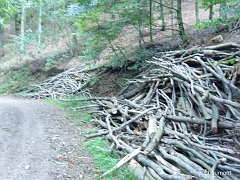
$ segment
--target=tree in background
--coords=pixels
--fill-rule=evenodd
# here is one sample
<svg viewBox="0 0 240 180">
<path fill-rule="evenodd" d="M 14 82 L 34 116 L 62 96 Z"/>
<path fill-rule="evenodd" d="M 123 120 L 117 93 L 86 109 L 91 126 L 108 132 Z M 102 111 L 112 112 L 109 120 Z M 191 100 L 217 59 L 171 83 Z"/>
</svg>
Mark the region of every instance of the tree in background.
<svg viewBox="0 0 240 180">
<path fill-rule="evenodd" d="M 56 44 L 59 39 L 63 40 L 71 51 L 81 43 L 78 38 L 81 36 L 88 40 L 81 44 L 88 47 L 85 53 L 96 55 L 107 47 L 111 48 L 116 56 L 117 59 L 120 58 L 119 54 L 126 59 L 128 58 L 124 52 L 124 47 L 113 41 L 118 38 L 124 36 L 125 30 L 129 31 L 129 29 L 133 28 L 137 31 L 139 47 L 143 47 L 145 43 L 153 42 L 153 31 L 160 30 L 158 22 L 160 16 L 156 17 L 156 13 L 160 15 L 162 26 L 161 30 L 165 30 L 170 25 L 163 19 L 169 11 L 165 9 L 170 9 L 174 19 L 176 16 L 179 23 L 174 25 L 172 20 L 172 26 L 178 27 L 179 34 L 181 37 L 185 37 L 184 27 L 180 17 L 181 17 L 181 9 L 177 11 L 177 4 L 172 0 L 170 6 L 167 0 L 153 1 L 142 0 L 134 1 L 135 0 L 126 1 L 112 0 L 114 1 L 102 0 L 78 0 L 77 4 L 72 0 L 67 1 L 61 0 L 33 0 L 29 1 L 23 0 L 17 0 L 12 3 L 16 10 L 5 24 L 12 26 L 11 19 L 15 21 L 14 26 L 15 32 L 10 36 L 14 41 L 13 48 L 21 53 L 25 53 L 24 48 L 25 44 L 35 46 L 39 51 L 43 48 L 54 41 Z M 90 52 L 89 49 L 96 52 Z M 11 1 L 5 1 L 9 3 Z"/>
<path fill-rule="evenodd" d="M 203 29 L 211 26 L 212 27 L 220 27 L 218 26 L 226 27 L 230 27 L 226 29 L 232 28 L 231 27 L 234 23 L 238 23 L 240 18 L 240 10 L 239 12 L 240 6 L 240 0 L 202 0 L 203 7 L 208 8 L 212 7 L 215 5 L 220 5 L 219 9 L 218 7 L 219 17 L 215 19 L 211 18 L 213 15 L 214 10 L 210 10 L 210 14 L 212 13 L 212 15 L 210 15 L 210 20 L 205 22 L 199 22 L 196 24 L 199 29 Z"/>
<path fill-rule="evenodd" d="M 166 29 L 166 25 L 165 20 L 164 16 L 165 18 L 164 13 L 163 0 L 158 1 L 160 2 L 160 18 L 162 22 L 162 31 L 165 31 Z"/>
<path fill-rule="evenodd" d="M 68 5 L 73 4 L 75 0 L 64 1 L 66 0 L 33 0 L 29 1 L 25 0 L 19 0 L 11 1 L 1 0 L 0 3 L 1 3 L 0 14 L 2 11 L 1 22 L 1 27 L 0 31 L 3 38 L 3 31 L 7 26 L 9 30 L 5 40 L 10 43 L 6 44 L 6 47 L 11 53 L 13 48 L 16 51 L 21 54 L 27 53 L 24 48 L 25 44 L 35 46 L 38 51 L 46 48 L 49 44 L 58 43 L 59 40 L 63 41 L 69 49 L 72 48 L 73 41 L 76 29 L 73 28 L 74 20 L 72 17 L 67 14 L 67 10 Z M 29 55 L 33 55 L 28 49 Z M 3 40 L 1 44 L 3 45 L 4 41 Z M 77 41 L 75 36 L 75 43 Z"/>
<path fill-rule="evenodd" d="M 92 9 L 91 7 L 91 1 L 85 0 L 80 0 L 78 6 L 80 7 L 74 6 L 68 10 L 73 13 L 77 19 L 75 23 L 79 28 L 82 34 L 85 34 L 88 49 L 84 52 L 94 58 L 98 58 L 101 51 L 107 47 L 111 49 L 114 55 L 113 59 L 117 61 L 121 59 L 127 60 L 133 56 L 124 52 L 125 47 L 115 40 L 125 36 L 125 32 L 139 35 L 135 38 L 138 41 L 139 47 L 145 54 L 144 44 L 149 43 L 154 43 L 153 32 L 164 30 L 172 28 L 173 31 L 178 32 L 184 44 L 186 44 L 187 40 L 183 22 L 182 19 L 181 4 L 182 0 L 176 2 L 172 1 L 170 3 L 166 0 L 154 1 L 141 0 L 135 1 L 132 0 L 128 1 L 121 1 L 115 0 L 110 2 L 103 0 L 98 1 Z M 171 27 L 170 26 L 169 22 L 165 22 L 164 17 L 170 14 L 173 16 Z M 85 7 L 89 7 L 89 11 L 84 11 Z M 161 20 L 161 30 L 160 27 L 159 20 Z M 135 28 L 137 32 L 133 33 Z M 93 52 L 88 50 L 92 48 Z M 160 17 L 155 15 L 160 14 Z M 106 21 L 106 16 L 109 21 Z M 142 54 L 138 52 L 137 54 Z"/>
<path fill-rule="evenodd" d="M 4 44 L 4 30 L 5 28 L 9 28 L 9 26 L 7 26 L 6 22 L 10 20 L 13 15 L 14 15 L 16 11 L 16 7 L 14 5 L 14 1 L 10 0 L 0 0 L 0 48 L 2 48 Z"/>
<path fill-rule="evenodd" d="M 179 34 L 182 40 L 184 45 L 187 45 L 188 43 L 186 36 L 186 34 L 183 23 L 182 16 L 182 0 L 177 0 L 177 14 L 178 28 Z"/>
<path fill-rule="evenodd" d="M 196 22 L 200 22 L 199 13 L 199 1 L 201 0 L 195 0 L 195 10 L 196 18 Z"/>
<path fill-rule="evenodd" d="M 26 17 L 25 13 L 26 5 L 27 4 L 26 0 L 21 0 L 21 28 L 20 43 L 20 49 L 22 53 L 24 49 L 24 45 L 25 29 L 25 15 Z"/>
<path fill-rule="evenodd" d="M 220 3 L 220 10 L 219 8 L 220 13 L 220 17 L 223 18 L 229 17 L 230 18 L 239 19 L 240 17 L 240 0 L 232 0 L 226 1 L 222 0 Z"/>
<path fill-rule="evenodd" d="M 227 16 L 223 13 L 222 9 L 225 9 L 227 5 L 227 2 L 224 2 L 220 3 L 220 9 L 219 13 L 221 18 L 227 18 Z"/>
<path fill-rule="evenodd" d="M 213 18 L 214 12 L 213 7 L 216 5 L 220 5 L 219 11 L 220 17 L 227 17 L 223 15 L 226 15 L 226 13 L 224 13 L 224 8 L 225 10 L 230 9 L 228 10 L 232 9 L 233 7 L 234 6 L 236 7 L 238 3 L 239 6 L 239 0 L 202 0 L 202 4 L 204 8 L 209 9 L 209 20 L 212 20 Z M 232 8 L 229 9 L 229 6 L 228 5 L 232 6 Z M 235 9 L 238 11 L 236 13 L 240 12 L 239 11 L 239 9 Z"/>
<path fill-rule="evenodd" d="M 38 51 L 45 48 L 50 44 L 57 44 L 60 39 L 70 51 L 74 51 L 77 46 L 86 47 L 80 57 L 82 59 L 90 58 L 91 59 L 98 59 L 99 55 L 104 49 L 108 48 L 112 50 L 114 56 L 109 57 L 117 62 L 122 60 L 126 61 L 132 58 L 132 54 L 127 54 L 125 48 L 122 44 L 125 33 L 131 33 L 136 36 L 134 41 L 138 42 L 140 51 L 146 53 L 144 48 L 146 44 L 153 44 L 157 41 L 154 38 L 154 32 L 172 29 L 172 37 L 180 37 L 183 44 L 187 44 L 187 39 L 184 26 L 182 19 L 182 0 L 173 1 L 161 0 L 157 1 L 147 0 L 130 0 L 126 1 L 114 0 L 70 0 L 66 1 L 62 0 L 20 0 L 12 1 L 0 0 L 4 8 L 0 9 L 2 25 L 14 26 L 16 32 L 12 32 L 11 36 L 14 39 L 13 48 L 24 54 L 24 44 L 35 46 Z M 221 3 L 221 13 L 223 17 L 237 18 L 236 11 L 239 6 L 239 0 L 231 0 L 227 2 L 226 0 L 195 0 L 196 10 L 196 21 L 199 22 L 198 9 L 197 11 L 198 4 L 202 3 L 204 7 L 211 8 L 217 4 Z M 210 20 L 214 12 L 210 9 Z M 4 28 L 0 28 L 0 32 L 3 37 L 3 32 Z M 165 18 L 171 18 L 171 21 L 166 21 Z M 235 15 L 229 10 L 235 10 Z M 141 53 L 134 53 L 139 55 L 139 57 L 142 57 Z M 3 13 L 7 10 L 8 13 Z"/>
<path fill-rule="evenodd" d="M 38 48 L 39 50 L 41 46 L 42 36 L 42 15 L 43 1 L 41 0 L 39 0 L 38 4 L 39 2 L 39 7 L 38 22 Z"/>
<path fill-rule="evenodd" d="M 139 46 L 141 46 L 143 41 L 142 30 L 152 22 L 149 19 L 149 4 L 145 1 L 141 0 L 137 2 L 135 1 L 122 2 L 118 1 L 107 2 L 109 1 L 103 1 L 96 3 L 92 2 L 89 7 L 85 4 L 90 2 L 79 2 L 79 13 L 77 19 L 76 24 L 79 28 L 80 32 L 85 35 L 86 39 L 85 46 L 88 47 L 88 51 L 84 51 L 86 56 L 91 56 L 91 58 L 97 59 L 100 52 L 107 47 L 111 49 L 114 55 L 117 62 L 121 61 L 122 58 L 126 60 L 127 59 L 125 55 L 123 47 L 119 44 L 120 42 L 112 42 L 121 36 L 124 36 L 124 32 L 123 29 L 129 26 L 133 27 L 137 30 Z M 95 52 L 89 51 L 90 48 Z M 106 22 L 106 16 L 108 20 Z"/>
</svg>

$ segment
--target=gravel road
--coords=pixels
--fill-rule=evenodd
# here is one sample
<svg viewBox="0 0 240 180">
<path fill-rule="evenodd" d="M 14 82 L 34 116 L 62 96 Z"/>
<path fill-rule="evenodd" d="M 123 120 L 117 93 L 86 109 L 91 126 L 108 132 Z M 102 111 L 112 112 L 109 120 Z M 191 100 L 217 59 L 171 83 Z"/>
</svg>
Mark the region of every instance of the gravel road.
<svg viewBox="0 0 240 180">
<path fill-rule="evenodd" d="M 56 180 L 73 179 L 77 180 L 84 179 L 93 179 L 94 173 L 94 165 L 91 158 L 86 153 L 83 148 L 84 144 L 82 131 L 75 126 L 63 110 L 51 105 L 35 100 L 29 100 L 17 99 L 9 97 L 0 97 L 0 180 L 47 180 L 58 179 Z"/>
</svg>

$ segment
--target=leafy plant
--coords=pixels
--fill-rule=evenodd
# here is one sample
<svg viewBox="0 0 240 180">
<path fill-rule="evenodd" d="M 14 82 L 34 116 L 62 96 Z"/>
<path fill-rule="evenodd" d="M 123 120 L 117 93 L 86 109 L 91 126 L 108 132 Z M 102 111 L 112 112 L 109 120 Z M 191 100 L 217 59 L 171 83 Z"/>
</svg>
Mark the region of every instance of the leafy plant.
<svg viewBox="0 0 240 180">
<path fill-rule="evenodd" d="M 135 62 L 133 66 L 127 68 L 130 70 L 135 70 L 140 69 L 146 67 L 146 60 L 148 60 L 153 56 L 154 52 L 151 50 L 144 48 L 140 47 L 136 52 L 133 58 L 135 59 Z"/>
<path fill-rule="evenodd" d="M 110 146 L 110 144 L 105 140 L 101 137 L 97 137 L 87 142 L 87 149 L 90 154 L 95 158 L 96 162 L 96 164 L 100 167 L 99 171 L 100 175 L 113 167 L 121 158 L 120 156 L 114 153 L 110 152 L 108 146 Z M 134 175 L 133 173 L 128 171 L 126 167 L 124 167 L 124 166 L 120 168 L 115 170 L 111 173 L 106 176 L 106 177 L 100 179 L 111 180 L 116 180 L 114 179 L 123 180 L 134 180 Z"/>
<path fill-rule="evenodd" d="M 45 66 L 50 67 L 56 64 L 56 61 L 54 59 L 50 58 L 48 58 L 47 60 L 46 58 L 46 62 Z"/>
<path fill-rule="evenodd" d="M 227 64 L 235 66 L 237 62 L 236 63 L 236 58 L 232 58 L 230 59 L 225 61 L 224 63 Z"/>
</svg>

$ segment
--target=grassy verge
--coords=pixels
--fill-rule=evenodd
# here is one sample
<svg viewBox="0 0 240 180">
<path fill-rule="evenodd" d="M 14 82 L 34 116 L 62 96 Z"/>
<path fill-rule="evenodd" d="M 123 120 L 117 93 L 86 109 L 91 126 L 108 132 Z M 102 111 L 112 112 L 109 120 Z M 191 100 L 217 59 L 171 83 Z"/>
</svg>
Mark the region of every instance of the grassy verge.
<svg viewBox="0 0 240 180">
<path fill-rule="evenodd" d="M 87 142 L 87 149 L 90 154 L 91 155 L 95 158 L 96 162 L 96 163 L 99 167 L 99 176 L 103 174 L 105 172 L 111 169 L 117 162 L 121 160 L 121 157 L 118 155 L 114 153 L 110 152 L 108 147 L 110 146 L 109 142 L 108 142 L 102 137 L 97 137 Z M 109 174 L 105 177 L 100 178 L 102 179 L 109 180 L 134 180 L 134 174 L 128 171 L 128 169 L 124 166 L 123 166 Z"/>
<path fill-rule="evenodd" d="M 83 125 L 83 124 L 88 122 L 89 123 L 92 117 L 91 116 L 86 110 L 78 110 L 78 108 L 88 105 L 89 105 L 89 102 L 83 101 L 67 101 L 69 102 L 59 100 L 51 99 L 47 99 L 42 101 L 47 102 L 52 104 L 56 104 L 60 107 L 65 109 L 67 112 L 72 118 L 72 119 L 77 126 L 79 126 Z M 72 99 L 79 98 L 77 97 L 73 96 L 69 98 Z"/>
<path fill-rule="evenodd" d="M 113 167 L 121 158 L 120 156 L 114 153 L 110 152 L 108 148 L 111 144 L 102 137 L 96 137 L 98 138 L 89 139 L 91 140 L 87 141 L 85 149 L 88 151 L 91 156 L 95 159 L 95 163 L 97 164 L 98 168 L 96 172 L 96 179 L 99 179 L 99 176 Z M 79 101 L 68 101 L 68 102 L 57 100 L 43 100 L 46 102 L 56 104 L 60 107 L 66 109 L 68 113 L 76 124 L 77 126 L 81 126 L 81 128 L 84 123 L 90 123 L 91 118 L 92 118 L 90 114 L 86 111 L 82 109 L 80 110 L 76 110 L 80 107 L 84 107 L 83 106 L 89 105 L 89 102 Z M 133 173 L 129 172 L 127 168 L 127 167 L 124 166 L 114 171 L 105 177 L 101 178 L 101 180 L 134 180 L 134 176 Z M 86 131 L 84 132 L 92 132 L 92 129 L 85 129 Z M 79 99 L 82 97 L 74 97 L 73 95 L 72 99 L 79 98 Z"/>
</svg>

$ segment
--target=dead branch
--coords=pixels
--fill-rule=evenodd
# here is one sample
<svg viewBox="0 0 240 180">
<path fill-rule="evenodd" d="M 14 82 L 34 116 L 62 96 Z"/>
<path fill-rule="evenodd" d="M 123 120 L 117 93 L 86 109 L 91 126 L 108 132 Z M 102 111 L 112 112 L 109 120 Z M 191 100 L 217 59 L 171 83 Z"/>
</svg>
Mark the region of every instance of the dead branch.
<svg viewBox="0 0 240 180">
<path fill-rule="evenodd" d="M 63 101 L 88 101 L 92 104 L 85 107 L 94 117 L 92 121 L 101 129 L 96 133 L 84 136 L 88 138 L 99 136 L 104 136 L 112 143 L 111 150 L 114 146 L 126 153 L 138 152 L 135 157 L 142 179 L 172 179 L 176 180 L 195 179 L 239 179 L 240 169 L 239 162 L 240 132 L 240 88 L 240 74 L 239 65 L 234 66 L 228 61 L 233 59 L 235 63 L 239 63 L 240 45 L 235 43 L 227 43 L 204 47 L 196 47 L 186 50 L 173 51 L 161 53 L 161 58 L 155 57 L 148 61 L 148 68 L 129 81 L 126 87 L 122 88 L 114 97 L 93 97 L 86 87 L 94 76 L 90 76 L 87 72 L 78 68 L 72 69 L 51 78 L 40 84 L 33 86 L 22 96 L 32 98 L 58 98 Z M 73 94 L 80 94 L 84 97 L 77 99 L 66 98 Z M 134 157 L 130 155 L 127 161 Z M 79 112 L 83 108 L 76 108 Z M 117 165 L 109 171 L 116 169 Z M 223 174 L 219 172 L 232 172 Z"/>
</svg>

